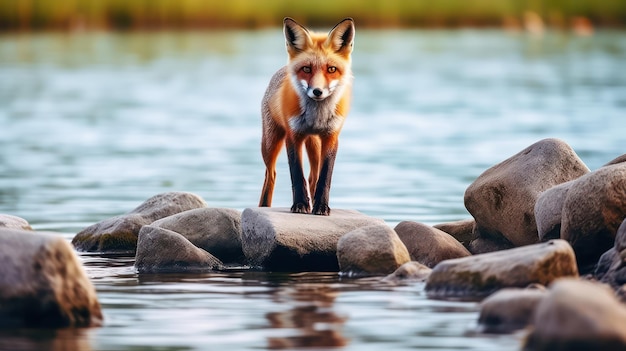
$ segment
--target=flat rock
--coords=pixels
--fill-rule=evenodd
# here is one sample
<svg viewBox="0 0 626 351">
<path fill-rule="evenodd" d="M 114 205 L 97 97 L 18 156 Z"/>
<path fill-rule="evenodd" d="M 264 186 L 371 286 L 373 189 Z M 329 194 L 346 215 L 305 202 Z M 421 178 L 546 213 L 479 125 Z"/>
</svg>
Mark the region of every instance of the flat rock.
<svg viewBox="0 0 626 351">
<path fill-rule="evenodd" d="M 102 313 L 94 287 L 83 270 L 81 263 L 70 244 L 57 233 L 36 232 L 14 229 L 0 228 L 0 265 L 2 273 L 0 277 L 0 327 L 21 328 L 54 328 L 99 326 L 102 322 Z"/>
<path fill-rule="evenodd" d="M 444 260 L 455 258 L 470 256 L 471 254 L 460 242 L 450 235 L 440 230 L 422 223 L 407 221 L 402 221 L 394 229 L 406 247 L 410 255 L 411 260 L 419 262 L 431 268 L 440 262 Z"/>
<path fill-rule="evenodd" d="M 558 239 L 543 243 L 530 245 L 512 249 L 448 260 L 440 262 L 433 270 L 427 281 L 426 290 L 429 297 L 438 298 L 456 298 L 473 299 L 485 297 L 502 288 L 511 287 L 523 288 L 531 284 L 547 285 L 558 277 L 577 276 L 578 272 L 574 252 L 571 247 L 566 241 Z"/>
<path fill-rule="evenodd" d="M 536 308 L 539 303 L 547 294 L 546 289 L 529 289 L 507 288 L 498 291 L 485 299 L 481 304 L 478 322 L 481 332 L 488 333 L 511 333 L 517 330 L 526 328 L 531 323 Z"/>
<path fill-rule="evenodd" d="M 140 229 L 135 262 L 135 267 L 139 273 L 165 273 L 198 272 L 208 271 L 222 268 L 222 262 L 218 259 L 204 250 L 197 247 L 180 234 L 166 229 L 147 225 Z"/>
<path fill-rule="evenodd" d="M 507 242 L 516 247 L 538 242 L 538 233 L 534 213 L 535 202 L 540 193 L 554 186 L 580 177 L 590 171 L 569 145 L 559 139 L 544 139 L 528 147 L 517 154 L 486 170 L 467 188 L 464 198 L 466 208 L 475 219 L 477 236 L 484 241 L 492 240 L 497 246 L 510 247 Z M 483 247 L 490 248 L 488 244 L 475 245 L 476 249 Z"/>
<path fill-rule="evenodd" d="M 626 307 L 619 302 L 611 290 L 601 284 L 575 279 L 563 279 L 557 281 L 550 287 L 549 292 L 538 304 L 532 321 L 533 327 L 532 331 L 527 335 L 523 349 L 530 351 L 576 350 L 586 350 L 621 351 L 626 349 Z"/>
<path fill-rule="evenodd" d="M 345 274 L 351 276 L 378 275 L 387 275 L 392 273 L 402 265 L 410 261 L 410 255 L 405 246 L 398 236 L 396 232 L 385 224 L 378 224 L 355 229 L 347 233 L 339 239 L 337 246 L 337 258 L 339 263 L 340 271 Z"/>
<path fill-rule="evenodd" d="M 421 263 L 415 261 L 411 261 L 403 264 L 392 273 L 385 277 L 383 281 L 396 284 L 405 283 L 420 282 L 424 282 L 432 272 L 432 269 L 426 266 Z"/>
<path fill-rule="evenodd" d="M 133 210 L 126 214 L 106 219 L 82 230 L 73 238 L 72 243 L 78 251 L 93 252 L 135 252 L 138 234 L 142 226 L 147 225 L 161 218 L 192 209 L 206 207 L 204 200 L 195 194 L 183 192 L 169 192 L 156 195 L 150 198 Z"/>
<path fill-rule="evenodd" d="M 613 165 L 605 166 L 578 179 L 570 188 L 564 201 L 561 224 L 561 238 L 570 242 L 576 253 L 579 264 L 582 267 L 595 264 L 601 255 L 613 246 L 618 228 L 626 216 L 626 163 L 618 163 Z"/>
<path fill-rule="evenodd" d="M 219 208 L 199 208 L 182 212 L 153 222 L 151 226 L 161 227 L 181 234 L 196 246 L 210 253 L 225 263 L 238 264 L 244 264 L 245 258 L 242 248 L 241 239 L 241 212 L 235 209 Z"/>
<path fill-rule="evenodd" d="M 467 248 L 472 240 L 477 239 L 474 230 L 475 224 L 475 220 L 471 218 L 457 221 L 437 224 L 433 226 L 433 227 L 442 231 L 452 236 L 453 237 Z"/>
<path fill-rule="evenodd" d="M 32 230 L 32 228 L 28 222 L 24 219 L 19 217 L 6 214 L 0 214 L 0 228 L 20 229 L 23 230 Z"/>
<path fill-rule="evenodd" d="M 271 208 L 262 207 L 245 209 L 242 214 L 242 246 L 245 256 L 252 265 L 261 266 L 268 270 L 279 271 L 339 271 L 339 266 L 336 255 L 338 240 L 345 234 L 355 229 L 369 225 L 385 223 L 380 219 L 374 218 L 352 210 L 333 209 L 331 216 L 319 216 L 307 214 L 294 214 L 287 208 Z"/>
</svg>

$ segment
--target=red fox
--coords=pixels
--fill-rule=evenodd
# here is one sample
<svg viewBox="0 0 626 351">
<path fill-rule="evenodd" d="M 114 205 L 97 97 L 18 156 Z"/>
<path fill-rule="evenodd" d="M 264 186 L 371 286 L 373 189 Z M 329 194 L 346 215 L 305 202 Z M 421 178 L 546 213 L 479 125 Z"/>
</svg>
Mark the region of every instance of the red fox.
<svg viewBox="0 0 626 351">
<path fill-rule="evenodd" d="M 293 200 L 292 213 L 313 213 L 319 215 L 330 215 L 329 194 L 333 169 L 338 147 L 338 137 L 349 110 L 352 86 L 351 57 L 355 32 L 354 23 L 351 18 L 347 18 L 338 23 L 327 35 L 311 32 L 290 18 L 284 18 L 284 31 L 289 63 L 274 74 L 262 100 L 262 155 L 266 168 L 265 179 L 260 200 L 259 206 L 271 206 L 276 175 L 275 164 L 281 148 L 285 143 L 292 184 Z M 310 164 L 310 173 L 308 179 L 308 190 L 302 164 L 302 148 L 304 144 Z M 313 196 L 312 211 L 309 194 Z"/>
</svg>

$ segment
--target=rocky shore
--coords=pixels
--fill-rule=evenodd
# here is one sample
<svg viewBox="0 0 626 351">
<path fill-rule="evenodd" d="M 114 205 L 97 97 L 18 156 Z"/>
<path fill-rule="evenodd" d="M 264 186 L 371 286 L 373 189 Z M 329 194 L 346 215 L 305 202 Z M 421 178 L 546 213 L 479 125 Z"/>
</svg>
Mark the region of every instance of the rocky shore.
<svg viewBox="0 0 626 351">
<path fill-rule="evenodd" d="M 352 210 L 334 209 L 329 217 L 289 213 L 285 208 L 248 208 L 243 211 L 210 207 L 198 195 L 182 192 L 158 194 L 127 213 L 95 223 L 76 234 L 71 243 L 77 251 L 134 254 L 137 273 L 208 271 L 234 266 L 275 271 L 335 271 L 350 277 L 377 277 L 389 284 L 424 283 L 429 298 L 482 300 L 479 324 L 485 333 L 507 333 L 526 328 L 525 350 L 567 349 L 572 345 L 584 345 L 586 349 L 621 350 L 626 348 L 626 306 L 621 302 L 626 300 L 626 154 L 591 172 L 569 145 L 559 139 L 544 139 L 486 170 L 466 189 L 464 203 L 472 218 L 433 226 L 406 220 L 392 228 L 383 221 Z M 0 262 L 5 273 L 0 279 L 0 307 L 11 301 L 13 307 L 0 309 L 0 319 L 19 326 L 28 324 L 20 306 L 33 302 L 31 296 L 16 288 L 18 283 L 38 279 L 50 296 L 58 297 L 59 312 L 43 311 L 52 325 L 98 325 L 101 315 L 93 287 L 85 276 L 71 247 L 51 234 L 31 231 L 27 221 L 8 215 L 0 215 Z M 74 296 L 69 298 L 50 293 L 44 278 L 56 277 L 71 286 Z M 66 261 L 73 274 L 41 260 Z M 77 316 L 68 315 L 64 309 L 82 312 Z M 42 267 L 47 267 L 41 279 Z"/>
</svg>

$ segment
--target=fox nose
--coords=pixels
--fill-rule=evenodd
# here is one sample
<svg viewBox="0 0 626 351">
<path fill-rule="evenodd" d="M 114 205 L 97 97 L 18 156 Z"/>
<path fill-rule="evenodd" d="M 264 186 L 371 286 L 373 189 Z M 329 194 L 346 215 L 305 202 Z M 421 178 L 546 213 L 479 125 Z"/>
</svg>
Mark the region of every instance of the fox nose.
<svg viewBox="0 0 626 351">
<path fill-rule="evenodd" d="M 313 94 L 317 97 L 320 97 L 322 95 L 323 91 L 321 89 L 317 88 L 316 88 L 312 90 Z"/>
</svg>

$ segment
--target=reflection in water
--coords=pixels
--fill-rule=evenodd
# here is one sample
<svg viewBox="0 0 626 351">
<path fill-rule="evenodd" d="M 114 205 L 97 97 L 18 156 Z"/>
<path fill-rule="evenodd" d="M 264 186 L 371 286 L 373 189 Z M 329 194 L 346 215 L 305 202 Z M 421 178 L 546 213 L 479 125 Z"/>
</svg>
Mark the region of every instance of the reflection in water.
<svg viewBox="0 0 626 351">
<path fill-rule="evenodd" d="M 73 329 L 40 329 L 0 330 L 0 350 L 27 351 L 64 351 L 68 350 L 77 351 L 90 351 L 91 349 L 88 337 L 88 329 Z"/>
<path fill-rule="evenodd" d="M 303 284 L 278 290 L 275 296 L 276 302 L 290 302 L 294 305 L 291 309 L 284 311 L 267 313 L 266 317 L 272 328 L 281 329 L 295 329 L 296 334 L 277 337 L 268 337 L 268 349 L 288 349 L 300 347 L 338 347 L 347 345 L 348 341 L 342 334 L 341 330 L 347 318 L 334 312 L 332 308 L 338 292 L 327 284 Z"/>
</svg>

